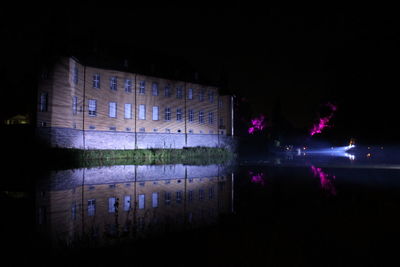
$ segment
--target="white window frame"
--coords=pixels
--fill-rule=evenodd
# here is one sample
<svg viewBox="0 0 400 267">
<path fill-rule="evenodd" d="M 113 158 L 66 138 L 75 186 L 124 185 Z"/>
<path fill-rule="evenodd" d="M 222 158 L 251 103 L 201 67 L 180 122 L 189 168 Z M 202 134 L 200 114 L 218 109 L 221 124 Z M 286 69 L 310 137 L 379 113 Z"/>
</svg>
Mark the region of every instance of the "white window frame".
<svg viewBox="0 0 400 267">
<path fill-rule="evenodd" d="M 152 109 L 152 120 L 154 121 L 158 121 L 159 119 L 159 107 L 157 106 L 153 106 Z"/>
<path fill-rule="evenodd" d="M 159 94 L 159 87 L 157 82 L 153 82 L 152 85 L 152 95 L 154 96 L 158 96 Z"/>
<path fill-rule="evenodd" d="M 112 76 L 110 79 L 110 89 L 114 91 L 117 91 L 117 83 L 118 85 L 117 81 L 117 77 L 116 76 Z"/>
<path fill-rule="evenodd" d="M 99 89 L 100 87 L 100 74 L 94 74 L 93 77 L 93 88 L 95 88 Z"/>
<path fill-rule="evenodd" d="M 132 119 L 132 104 L 130 103 L 125 103 L 124 106 L 124 118 L 127 119 Z"/>
<path fill-rule="evenodd" d="M 125 82 L 125 92 L 130 93 L 132 92 L 132 80 L 128 79 L 126 79 Z"/>
<path fill-rule="evenodd" d="M 117 103 L 115 102 L 109 102 L 109 117 L 112 118 L 116 118 L 117 116 Z"/>
<path fill-rule="evenodd" d="M 89 99 L 88 102 L 88 115 L 91 116 L 97 116 L 97 100 L 93 99 Z"/>
<path fill-rule="evenodd" d="M 146 120 L 146 105 L 144 104 L 140 104 L 138 108 L 139 108 L 139 112 L 138 113 L 139 115 L 138 119 L 141 120 Z"/>
<path fill-rule="evenodd" d="M 146 81 L 142 80 L 143 81 L 139 81 L 139 94 L 145 94 Z"/>
<path fill-rule="evenodd" d="M 194 122 L 194 115 L 195 113 L 193 109 L 189 109 L 188 120 L 190 122 Z"/>
<path fill-rule="evenodd" d="M 164 120 L 167 121 L 171 121 L 171 108 L 167 107 L 164 109 Z"/>
</svg>

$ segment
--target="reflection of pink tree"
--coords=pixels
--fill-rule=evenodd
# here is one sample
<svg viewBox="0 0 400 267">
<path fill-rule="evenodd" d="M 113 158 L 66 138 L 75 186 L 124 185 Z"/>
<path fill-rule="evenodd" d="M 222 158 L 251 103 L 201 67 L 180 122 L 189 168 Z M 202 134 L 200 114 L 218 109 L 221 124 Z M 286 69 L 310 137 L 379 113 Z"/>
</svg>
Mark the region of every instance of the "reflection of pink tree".
<svg viewBox="0 0 400 267">
<path fill-rule="evenodd" d="M 260 131 L 264 129 L 265 127 L 265 122 L 264 119 L 266 118 L 262 115 L 259 117 L 257 117 L 253 119 L 251 119 L 251 126 L 248 130 L 249 135 L 250 134 L 254 134 L 253 133 L 258 130 Z"/>
<path fill-rule="evenodd" d="M 264 173 L 254 173 L 251 171 L 249 171 L 249 174 L 251 178 L 251 182 L 254 183 L 261 184 L 263 187 L 265 184 L 264 177 Z"/>
<path fill-rule="evenodd" d="M 337 177 L 333 176 L 332 176 L 322 171 L 322 169 L 314 166 L 311 166 L 311 169 L 315 177 L 319 178 L 321 186 L 322 189 L 326 191 L 332 195 L 336 195 L 336 189 L 332 181 Z"/>
</svg>

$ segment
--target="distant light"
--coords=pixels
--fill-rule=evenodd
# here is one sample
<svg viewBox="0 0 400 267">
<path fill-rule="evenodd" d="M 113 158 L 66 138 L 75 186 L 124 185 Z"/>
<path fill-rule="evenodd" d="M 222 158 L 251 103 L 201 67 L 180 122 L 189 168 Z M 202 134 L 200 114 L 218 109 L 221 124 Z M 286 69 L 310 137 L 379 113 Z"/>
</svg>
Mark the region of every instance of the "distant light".
<svg viewBox="0 0 400 267">
<path fill-rule="evenodd" d="M 367 157 L 371 157 L 371 153 L 367 153 L 366 157 L 367 155 Z"/>
</svg>

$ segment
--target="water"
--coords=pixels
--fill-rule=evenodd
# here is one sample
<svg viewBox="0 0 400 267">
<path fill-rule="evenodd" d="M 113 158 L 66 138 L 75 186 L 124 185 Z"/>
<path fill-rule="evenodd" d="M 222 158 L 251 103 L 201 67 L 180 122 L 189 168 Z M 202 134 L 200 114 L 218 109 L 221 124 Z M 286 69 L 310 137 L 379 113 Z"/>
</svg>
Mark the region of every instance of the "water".
<svg viewBox="0 0 400 267">
<path fill-rule="evenodd" d="M 44 265 L 82 265 L 111 266 L 128 263 L 135 266 L 163 265 L 186 266 L 270 266 L 393 266 L 398 247 L 400 216 L 400 170 L 393 162 L 389 165 L 378 162 L 356 160 L 344 157 L 293 157 L 289 155 L 253 161 L 240 161 L 235 167 L 218 165 L 198 166 L 173 165 L 141 166 L 128 165 L 31 172 L 27 170 L 15 170 L 13 178 L 3 180 L 1 196 L 4 214 L 2 222 L 3 242 L 7 247 L 3 251 L 13 265 L 30 265 L 35 262 Z M 6 181 L 20 178 L 20 183 Z"/>
</svg>

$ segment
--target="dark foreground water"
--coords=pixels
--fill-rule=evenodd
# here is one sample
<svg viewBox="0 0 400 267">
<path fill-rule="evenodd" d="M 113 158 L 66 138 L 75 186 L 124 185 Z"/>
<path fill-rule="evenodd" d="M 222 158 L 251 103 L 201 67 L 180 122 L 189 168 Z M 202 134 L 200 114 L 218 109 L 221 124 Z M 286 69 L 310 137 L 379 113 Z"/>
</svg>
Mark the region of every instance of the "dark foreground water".
<svg viewBox="0 0 400 267">
<path fill-rule="evenodd" d="M 216 165 L 202 166 L 169 165 L 163 166 L 116 166 L 46 171 L 15 168 L 2 178 L 1 190 L 2 216 L 2 259 L 6 266 L 15 266 L 39 264 L 49 266 L 271 266 L 398 266 L 400 222 L 400 165 L 346 158 L 326 157 L 304 157 L 300 158 L 285 156 L 255 161 L 243 161 L 232 167 Z"/>
</svg>

